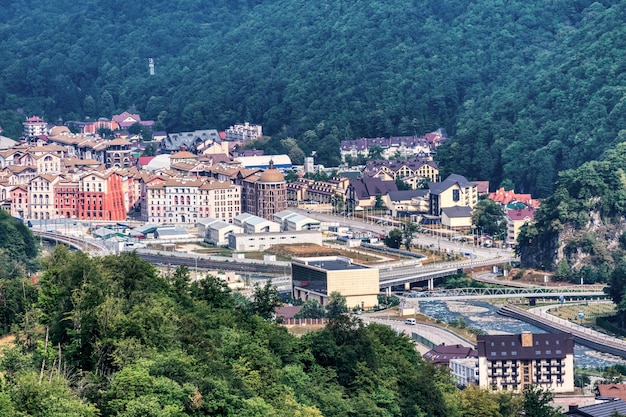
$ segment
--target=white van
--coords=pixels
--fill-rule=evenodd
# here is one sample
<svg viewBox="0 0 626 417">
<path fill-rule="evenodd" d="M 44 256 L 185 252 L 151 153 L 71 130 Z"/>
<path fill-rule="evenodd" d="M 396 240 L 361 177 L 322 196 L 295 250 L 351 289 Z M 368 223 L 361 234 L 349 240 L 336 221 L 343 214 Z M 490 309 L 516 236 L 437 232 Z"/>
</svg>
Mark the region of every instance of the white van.
<svg viewBox="0 0 626 417">
<path fill-rule="evenodd" d="M 414 318 L 410 318 L 405 320 L 405 324 L 410 325 L 416 325 L 416 320 Z"/>
</svg>

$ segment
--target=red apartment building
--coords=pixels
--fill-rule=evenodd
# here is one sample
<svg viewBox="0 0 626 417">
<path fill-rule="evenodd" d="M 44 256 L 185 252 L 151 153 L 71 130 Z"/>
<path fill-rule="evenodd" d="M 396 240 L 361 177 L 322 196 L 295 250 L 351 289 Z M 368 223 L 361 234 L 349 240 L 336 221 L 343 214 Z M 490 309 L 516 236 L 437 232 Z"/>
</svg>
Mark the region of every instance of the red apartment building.
<svg viewBox="0 0 626 417">
<path fill-rule="evenodd" d="M 124 204 L 124 196 L 122 184 L 122 177 L 116 173 L 104 173 L 94 172 L 83 175 L 79 184 L 78 202 L 78 218 L 82 220 L 99 220 L 110 221 L 125 220 L 127 215 Z"/>
<path fill-rule="evenodd" d="M 70 181 L 62 181 L 54 186 L 54 199 L 57 213 L 59 217 L 66 218 L 78 218 L 78 207 L 79 183 Z"/>
</svg>

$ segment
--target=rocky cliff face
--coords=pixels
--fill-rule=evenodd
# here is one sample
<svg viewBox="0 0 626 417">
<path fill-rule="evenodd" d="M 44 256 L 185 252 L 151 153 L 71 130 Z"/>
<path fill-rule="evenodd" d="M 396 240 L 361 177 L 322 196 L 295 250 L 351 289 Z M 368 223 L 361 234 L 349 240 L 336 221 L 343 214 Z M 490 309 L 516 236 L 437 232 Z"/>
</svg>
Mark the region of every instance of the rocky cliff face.
<svg viewBox="0 0 626 417">
<path fill-rule="evenodd" d="M 622 217 L 610 219 L 603 219 L 598 211 L 589 211 L 588 220 L 583 227 L 576 227 L 571 223 L 564 224 L 559 232 L 547 233 L 538 233 L 532 239 L 530 243 L 519 248 L 523 267 L 539 269 L 556 272 L 558 278 L 577 282 L 579 274 L 584 274 L 588 281 L 603 281 L 607 276 L 609 271 L 615 267 L 616 261 L 624 255 L 626 223 L 626 218 Z"/>
</svg>

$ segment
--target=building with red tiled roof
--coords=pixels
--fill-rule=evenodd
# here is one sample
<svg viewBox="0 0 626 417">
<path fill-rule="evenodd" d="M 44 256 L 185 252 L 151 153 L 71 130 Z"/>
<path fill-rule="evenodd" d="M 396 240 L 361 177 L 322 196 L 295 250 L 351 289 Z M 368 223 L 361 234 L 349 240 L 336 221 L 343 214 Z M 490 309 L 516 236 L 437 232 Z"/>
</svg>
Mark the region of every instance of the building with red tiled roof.
<svg viewBox="0 0 626 417">
<path fill-rule="evenodd" d="M 598 384 L 596 390 L 597 395 L 601 397 L 608 397 L 620 399 L 626 401 L 626 384 Z"/>
<path fill-rule="evenodd" d="M 530 194 L 517 194 L 512 190 L 506 190 L 501 187 L 501 188 L 492 193 L 489 194 L 488 198 L 502 205 L 502 206 L 506 206 L 515 203 L 520 203 L 526 206 L 531 207 L 537 208 L 539 205 L 537 201 L 533 199 Z"/>
</svg>

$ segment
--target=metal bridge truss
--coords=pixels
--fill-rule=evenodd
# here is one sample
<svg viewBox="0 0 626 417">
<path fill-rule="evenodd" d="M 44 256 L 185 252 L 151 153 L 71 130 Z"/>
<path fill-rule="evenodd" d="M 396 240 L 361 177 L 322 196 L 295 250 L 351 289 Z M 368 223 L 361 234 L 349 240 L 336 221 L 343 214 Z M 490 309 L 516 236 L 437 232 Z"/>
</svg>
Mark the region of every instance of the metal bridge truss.
<svg viewBox="0 0 626 417">
<path fill-rule="evenodd" d="M 403 296 L 409 299 L 441 299 L 470 298 L 504 298 L 527 297 L 559 297 L 563 296 L 568 298 L 575 297 L 605 297 L 608 295 L 602 291 L 582 286 L 570 286 L 566 287 L 551 287 L 517 288 L 462 288 L 432 291 L 404 293 Z"/>
</svg>

